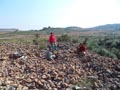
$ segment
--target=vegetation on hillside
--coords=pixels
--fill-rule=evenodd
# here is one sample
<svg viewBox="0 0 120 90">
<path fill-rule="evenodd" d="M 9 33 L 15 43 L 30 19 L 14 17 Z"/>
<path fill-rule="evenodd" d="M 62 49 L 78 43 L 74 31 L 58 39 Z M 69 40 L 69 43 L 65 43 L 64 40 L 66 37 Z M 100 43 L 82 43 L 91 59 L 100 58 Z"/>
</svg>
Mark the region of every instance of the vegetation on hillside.
<svg viewBox="0 0 120 90">
<path fill-rule="evenodd" d="M 65 41 L 75 43 L 81 43 L 85 41 L 86 41 L 87 47 L 88 49 L 93 51 L 103 56 L 105 56 L 116 59 L 120 59 L 120 39 L 119 41 L 120 36 L 114 37 L 116 36 L 105 36 L 101 37 L 97 36 L 80 36 L 76 38 L 74 37 L 68 36 L 70 35 L 64 34 L 66 35 L 62 35 L 58 37 L 58 41 L 63 42 Z"/>
<path fill-rule="evenodd" d="M 40 45 L 38 44 L 42 43 L 41 47 L 40 48 L 40 49 L 45 48 L 45 45 L 44 45 L 47 41 L 46 35 L 47 36 L 51 33 L 49 32 L 53 32 L 57 35 L 58 41 L 59 42 L 68 42 L 77 43 L 81 43 L 85 41 L 86 41 L 86 42 L 88 49 L 93 51 L 103 56 L 106 56 L 112 58 L 116 58 L 120 59 L 120 33 L 119 29 L 118 31 L 112 31 L 106 32 L 107 30 L 101 33 L 102 32 L 97 32 L 97 33 L 92 31 L 91 32 L 87 30 L 83 31 L 85 30 L 81 28 L 80 29 L 79 33 L 78 30 L 80 28 L 75 27 L 61 28 L 45 27 L 41 30 L 37 30 L 23 31 L 17 31 L 9 32 L 2 34 L 0 34 L 0 43 L 5 42 L 9 42 L 13 43 L 11 42 L 20 43 L 32 43 L 36 45 Z M 73 35 L 72 36 L 71 31 L 73 32 L 74 31 L 74 33 L 76 28 L 77 30 L 77 34 L 79 35 Z M 16 39 L 16 36 L 21 36 L 22 35 L 23 35 L 22 38 L 18 38 L 18 37 Z M 29 39 L 30 34 L 31 36 Z M 74 30 L 72 30 L 73 28 Z M 92 34 L 90 33 L 92 32 Z"/>
</svg>

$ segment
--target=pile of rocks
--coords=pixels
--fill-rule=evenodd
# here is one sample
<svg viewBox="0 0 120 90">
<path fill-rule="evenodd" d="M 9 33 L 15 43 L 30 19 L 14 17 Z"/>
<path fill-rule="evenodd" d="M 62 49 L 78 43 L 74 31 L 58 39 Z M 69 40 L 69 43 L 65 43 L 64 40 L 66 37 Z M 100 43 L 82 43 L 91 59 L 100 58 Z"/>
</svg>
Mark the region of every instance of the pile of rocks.
<svg viewBox="0 0 120 90">
<path fill-rule="evenodd" d="M 120 65 L 119 67 L 120 60 L 114 60 L 100 56 L 92 52 L 88 51 L 86 56 L 81 58 L 78 57 L 74 52 L 75 48 L 75 44 L 61 44 L 61 45 L 60 49 L 56 52 L 58 53 L 58 57 L 56 60 L 52 61 L 47 61 L 45 58 L 45 50 L 39 50 L 37 46 L 33 45 L 15 44 L 8 44 L 10 43 L 6 44 L 0 45 L 0 69 L 0 88 L 2 88 L 8 90 L 11 88 L 18 90 L 67 90 L 78 89 L 99 90 L 105 88 L 109 89 L 114 90 L 120 89 L 120 82 L 119 84 L 120 78 Z M 92 84 L 88 86 L 86 85 L 81 86 L 76 83 L 78 83 L 83 79 L 92 79 Z M 72 88 L 75 86 L 78 85 L 78 86 L 77 88 Z M 18 55 L 19 57 L 14 56 L 14 55 Z"/>
</svg>

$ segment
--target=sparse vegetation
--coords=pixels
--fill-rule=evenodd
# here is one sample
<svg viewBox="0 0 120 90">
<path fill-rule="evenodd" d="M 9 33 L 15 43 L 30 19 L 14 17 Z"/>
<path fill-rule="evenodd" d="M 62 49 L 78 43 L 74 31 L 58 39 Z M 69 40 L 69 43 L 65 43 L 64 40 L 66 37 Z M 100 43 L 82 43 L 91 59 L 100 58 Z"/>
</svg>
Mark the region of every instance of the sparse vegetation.
<svg viewBox="0 0 120 90">
<path fill-rule="evenodd" d="M 34 36 L 36 37 L 33 39 L 33 44 L 38 45 L 39 43 L 40 34 L 38 33 L 37 32 Z"/>
<path fill-rule="evenodd" d="M 57 36 L 58 34 L 58 39 L 57 37 L 58 42 L 68 42 L 77 43 L 81 43 L 85 42 L 87 46 L 88 49 L 93 51 L 103 56 L 111 57 L 112 58 L 116 58 L 120 59 L 120 36 L 118 30 L 116 33 L 111 31 L 109 32 L 105 31 L 104 33 L 103 31 L 96 34 L 95 32 L 92 31 L 90 32 L 93 32 L 91 35 L 91 33 L 89 34 L 90 31 L 89 30 L 87 30 L 83 32 L 83 31 L 76 34 L 79 34 L 80 36 L 75 35 L 71 35 L 70 33 L 72 30 L 71 28 L 70 30 L 67 28 L 58 28 L 46 27 L 41 30 L 37 30 L 23 31 L 5 32 L 7 33 L 0 34 L 0 38 L 4 38 L 2 39 L 0 39 L 0 43 L 5 42 L 9 42 L 13 43 L 11 42 L 20 43 L 32 43 L 36 45 L 40 45 L 41 41 L 42 43 L 44 42 L 43 46 L 44 46 L 45 42 L 47 42 L 47 40 L 45 36 L 50 34 L 51 31 L 55 33 Z M 40 46 L 41 49 L 46 47 Z M 88 32 L 88 34 L 87 35 L 83 33 L 85 33 Z M 17 36 L 18 38 L 15 37 Z M 31 38 L 30 36 L 31 34 Z M 20 39 L 19 37 L 20 35 Z"/>
<path fill-rule="evenodd" d="M 58 42 L 67 42 L 71 41 L 71 37 L 69 35 L 65 34 L 62 35 L 58 37 Z"/>
<path fill-rule="evenodd" d="M 81 87 L 85 87 L 89 88 L 93 86 L 95 81 L 93 79 L 83 78 L 85 79 L 80 79 L 79 81 L 74 83 L 74 85 L 80 86 Z"/>
<path fill-rule="evenodd" d="M 116 38 L 111 36 L 109 37 L 105 38 L 107 37 L 102 37 L 102 39 L 100 39 L 100 37 L 91 38 L 93 39 L 90 41 L 89 40 L 87 44 L 88 48 L 88 49 L 92 50 L 103 56 L 106 56 L 112 58 L 116 58 L 120 59 L 118 53 L 120 52 L 120 48 L 119 44 L 120 42 L 117 36 Z"/>
<path fill-rule="evenodd" d="M 72 43 L 78 43 L 79 41 L 79 39 L 77 38 L 73 38 L 72 41 Z"/>
<path fill-rule="evenodd" d="M 120 42 L 119 38 L 120 36 L 116 36 L 116 38 L 114 35 L 110 36 L 80 36 L 78 37 L 74 36 L 74 38 L 66 34 L 64 34 L 58 37 L 58 41 L 63 42 L 68 42 L 72 41 L 74 43 L 83 43 L 83 42 L 87 44 L 88 49 L 93 51 L 103 56 L 105 56 L 116 59 L 120 59 Z"/>
</svg>

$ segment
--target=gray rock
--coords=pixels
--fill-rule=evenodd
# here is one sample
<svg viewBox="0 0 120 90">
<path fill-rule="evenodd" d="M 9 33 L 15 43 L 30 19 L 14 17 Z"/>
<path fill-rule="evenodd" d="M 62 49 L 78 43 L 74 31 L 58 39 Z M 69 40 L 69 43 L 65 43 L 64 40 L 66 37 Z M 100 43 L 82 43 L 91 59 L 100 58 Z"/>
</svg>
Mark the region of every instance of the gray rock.
<svg viewBox="0 0 120 90">
<path fill-rule="evenodd" d="M 43 75 L 42 78 L 43 79 L 47 78 L 47 76 L 45 75 Z"/>
<path fill-rule="evenodd" d="M 120 65 L 116 65 L 115 68 L 115 70 L 120 72 Z"/>
<path fill-rule="evenodd" d="M 8 88 L 8 90 L 14 90 L 14 87 L 10 85 Z"/>
<path fill-rule="evenodd" d="M 72 87 L 73 90 L 77 90 L 82 88 L 80 87 L 76 85 Z"/>
<path fill-rule="evenodd" d="M 98 76 L 88 76 L 86 77 L 92 79 L 97 80 L 98 78 Z"/>
</svg>

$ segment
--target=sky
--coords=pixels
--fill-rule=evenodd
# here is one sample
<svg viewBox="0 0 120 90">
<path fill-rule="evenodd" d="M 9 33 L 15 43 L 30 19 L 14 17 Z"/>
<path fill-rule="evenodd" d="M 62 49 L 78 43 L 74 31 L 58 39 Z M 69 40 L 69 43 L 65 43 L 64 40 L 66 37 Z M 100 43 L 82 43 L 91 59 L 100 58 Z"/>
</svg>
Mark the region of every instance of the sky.
<svg viewBox="0 0 120 90">
<path fill-rule="evenodd" d="M 37 29 L 41 29 L 44 27 L 49 27 L 47 26 L 56 27 L 61 27 L 76 26 L 84 28 L 92 27 L 100 25 L 109 24 L 120 23 L 120 0 L 0 0 L 0 28 L 17 28 L 21 30 Z"/>
</svg>

